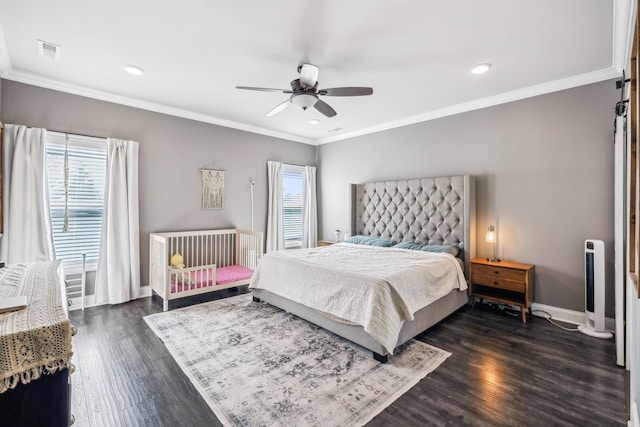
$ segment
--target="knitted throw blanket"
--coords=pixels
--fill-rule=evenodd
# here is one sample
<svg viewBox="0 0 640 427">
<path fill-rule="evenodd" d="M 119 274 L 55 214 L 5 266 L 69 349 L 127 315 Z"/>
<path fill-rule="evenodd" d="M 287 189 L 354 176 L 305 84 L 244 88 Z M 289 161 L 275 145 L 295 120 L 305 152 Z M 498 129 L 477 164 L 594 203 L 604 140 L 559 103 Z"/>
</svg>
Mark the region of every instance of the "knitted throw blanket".
<svg viewBox="0 0 640 427">
<path fill-rule="evenodd" d="M 64 304 L 60 279 L 58 273 L 59 261 L 12 265 L 0 270 L 0 298 L 23 295 L 27 296 L 27 307 L 21 310 L 0 314 L 0 394 L 15 387 L 19 383 L 25 384 L 37 379 L 43 374 L 52 374 L 68 367 L 72 356 L 71 343 L 71 327 Z"/>
</svg>

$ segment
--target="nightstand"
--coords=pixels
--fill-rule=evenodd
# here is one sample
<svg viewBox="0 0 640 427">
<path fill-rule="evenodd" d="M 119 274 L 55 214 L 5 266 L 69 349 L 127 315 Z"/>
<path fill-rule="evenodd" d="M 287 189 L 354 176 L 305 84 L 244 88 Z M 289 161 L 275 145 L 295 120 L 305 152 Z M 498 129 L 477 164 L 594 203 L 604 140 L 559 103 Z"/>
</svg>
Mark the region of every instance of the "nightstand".
<svg viewBox="0 0 640 427">
<path fill-rule="evenodd" d="M 535 281 L 534 283 L 535 269 L 534 265 L 508 261 L 490 262 L 483 258 L 471 259 L 471 276 L 469 293 L 472 298 L 472 308 L 475 304 L 476 298 L 487 299 L 508 304 L 519 306 L 521 310 L 522 322 L 526 324 L 526 310 L 530 312 L 534 297 Z"/>
<path fill-rule="evenodd" d="M 335 244 L 333 243 L 337 243 L 335 241 L 327 240 L 319 240 L 318 242 L 318 246 L 329 246 Z"/>
</svg>

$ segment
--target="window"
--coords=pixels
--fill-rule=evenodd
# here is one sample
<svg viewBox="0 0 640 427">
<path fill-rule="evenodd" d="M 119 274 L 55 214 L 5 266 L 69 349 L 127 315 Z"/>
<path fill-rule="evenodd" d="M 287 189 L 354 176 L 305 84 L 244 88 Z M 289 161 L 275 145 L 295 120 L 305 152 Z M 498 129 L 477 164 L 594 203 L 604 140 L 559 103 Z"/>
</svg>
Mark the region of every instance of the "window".
<svg viewBox="0 0 640 427">
<path fill-rule="evenodd" d="M 68 231 L 63 231 L 65 211 L 65 191 L 64 168 L 65 134 L 54 132 L 47 132 L 47 169 L 49 189 L 49 198 L 54 246 L 57 259 L 63 259 L 66 273 L 78 272 L 82 267 L 82 254 L 86 254 L 87 271 L 96 270 L 98 262 L 102 225 L 107 152 L 105 139 L 73 135 L 68 135 L 68 162 L 69 168 L 68 191 Z"/>
<path fill-rule="evenodd" d="M 285 245 L 285 249 L 302 248 L 303 218 L 305 193 L 304 176 L 304 167 L 283 164 L 282 171 L 282 194 L 283 224 Z"/>
</svg>

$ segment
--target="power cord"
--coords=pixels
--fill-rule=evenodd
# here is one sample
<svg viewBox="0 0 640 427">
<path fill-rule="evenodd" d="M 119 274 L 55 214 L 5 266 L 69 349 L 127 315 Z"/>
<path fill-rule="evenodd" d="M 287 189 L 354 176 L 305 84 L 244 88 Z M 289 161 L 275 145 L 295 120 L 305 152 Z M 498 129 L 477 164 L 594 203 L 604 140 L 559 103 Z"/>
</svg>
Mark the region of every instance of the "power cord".
<svg viewBox="0 0 640 427">
<path fill-rule="evenodd" d="M 507 315 L 514 317 L 516 317 L 520 316 L 520 312 L 517 312 L 508 306 L 504 304 L 500 303 L 488 302 L 486 304 L 489 309 L 491 309 L 499 311 Z"/>
<path fill-rule="evenodd" d="M 520 312 L 518 312 L 511 308 L 507 306 L 501 307 L 499 306 L 498 308 L 504 313 L 510 316 L 514 317 L 518 317 L 520 316 Z"/>
<path fill-rule="evenodd" d="M 551 314 L 543 310 L 532 310 L 532 314 L 537 312 L 538 313 L 542 313 L 546 315 L 544 318 L 550 322 L 552 324 L 566 331 L 574 332 L 580 330 L 577 328 L 567 328 L 553 321 L 552 318 Z"/>
<path fill-rule="evenodd" d="M 506 314 L 510 316 L 516 317 L 520 317 L 520 312 L 516 311 L 508 306 L 491 302 L 488 302 L 487 304 L 489 308 L 499 310 Z M 568 328 L 561 325 L 557 323 L 552 320 L 552 316 L 549 312 L 542 310 L 532 310 L 532 314 L 537 312 L 545 314 L 547 316 L 541 316 L 555 326 L 562 329 L 566 331 L 574 332 L 580 330 L 577 328 Z"/>
</svg>

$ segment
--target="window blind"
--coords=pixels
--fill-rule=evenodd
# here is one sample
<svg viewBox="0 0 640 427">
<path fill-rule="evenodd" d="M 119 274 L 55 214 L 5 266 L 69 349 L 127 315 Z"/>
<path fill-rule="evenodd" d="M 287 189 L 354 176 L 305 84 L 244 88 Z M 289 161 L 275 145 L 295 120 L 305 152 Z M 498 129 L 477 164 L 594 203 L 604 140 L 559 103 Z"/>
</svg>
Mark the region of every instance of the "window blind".
<svg viewBox="0 0 640 427">
<path fill-rule="evenodd" d="M 304 197 L 304 168 L 300 166 L 287 165 L 283 165 L 282 176 L 282 192 L 283 226 L 284 232 L 285 248 L 300 248 L 302 244 Z"/>
<path fill-rule="evenodd" d="M 65 198 L 64 160 L 65 146 L 65 134 L 56 132 L 47 132 L 47 168 L 50 206 L 53 237 L 56 258 L 64 261 L 65 271 L 71 273 L 82 268 L 82 254 L 86 254 L 87 270 L 91 271 L 97 268 L 101 238 L 107 153 L 105 139 L 68 134 L 68 162 L 69 168 L 68 191 L 68 231 L 63 231 Z"/>
</svg>

